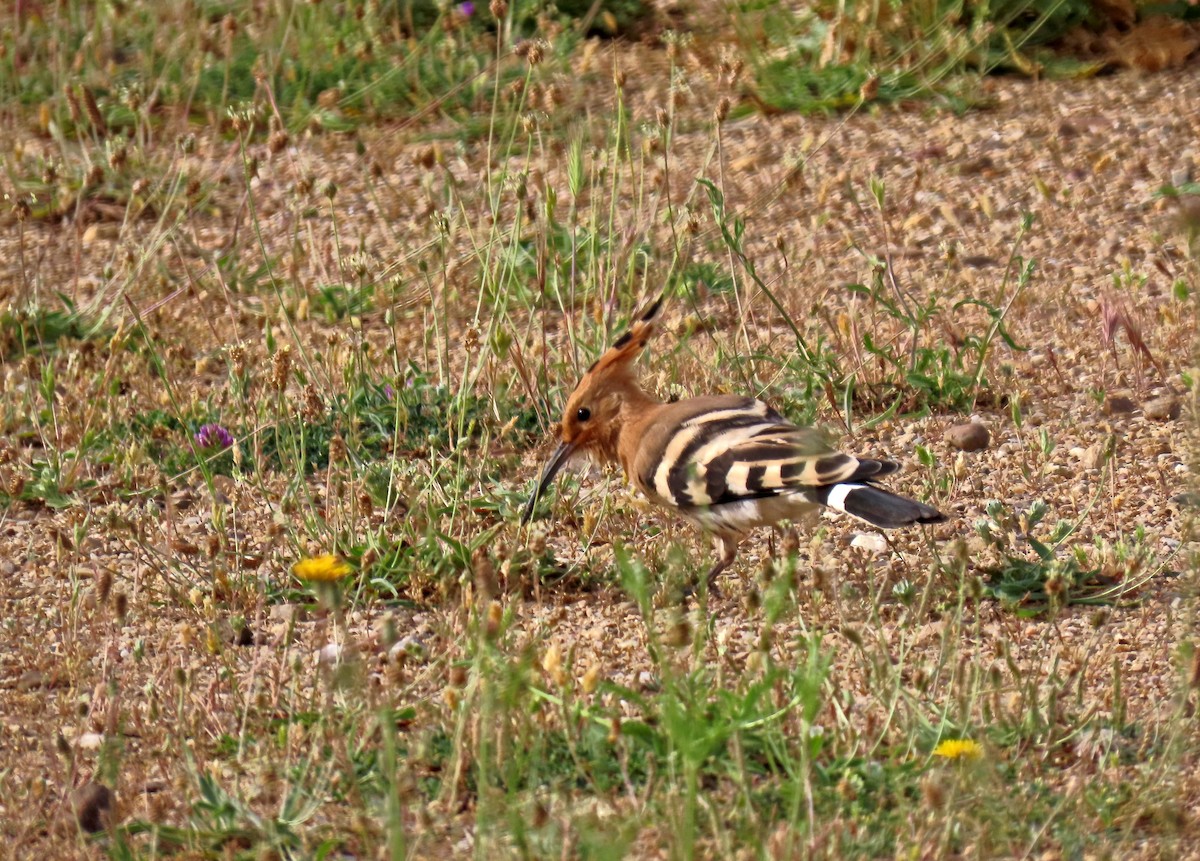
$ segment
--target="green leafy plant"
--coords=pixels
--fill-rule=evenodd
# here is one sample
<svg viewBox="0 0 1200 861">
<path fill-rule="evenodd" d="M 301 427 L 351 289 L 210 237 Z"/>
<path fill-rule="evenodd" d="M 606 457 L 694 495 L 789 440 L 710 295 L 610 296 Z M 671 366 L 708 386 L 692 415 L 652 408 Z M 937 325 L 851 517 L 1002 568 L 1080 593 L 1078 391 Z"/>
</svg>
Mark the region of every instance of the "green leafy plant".
<svg viewBox="0 0 1200 861">
<path fill-rule="evenodd" d="M 27 354 L 44 354 L 57 352 L 63 342 L 98 341 L 111 336 L 112 331 L 78 310 L 69 298 L 60 294 L 63 308 L 48 308 L 39 303 L 32 303 L 23 307 L 9 307 L 0 312 L 0 358 L 11 362 Z"/>
<path fill-rule="evenodd" d="M 1076 529 L 1078 524 L 1060 519 L 1046 535 L 1035 537 L 1035 531 L 1049 513 L 1049 506 L 1036 500 L 1025 512 L 1018 514 L 997 501 L 987 505 L 988 518 L 976 522 L 976 533 L 1001 556 L 999 563 L 982 569 L 986 593 L 1012 608 L 1021 616 L 1036 616 L 1072 605 L 1109 606 L 1128 606 L 1130 597 L 1141 585 L 1150 559 L 1149 552 L 1142 542 L 1135 542 L 1135 550 L 1121 544 L 1111 555 L 1117 564 L 1105 566 L 1094 561 L 1086 548 L 1077 546 L 1072 551 L 1063 546 Z M 1021 551 L 1022 544 L 1032 552 L 1032 556 Z"/>
<path fill-rule="evenodd" d="M 1128 27 L 1124 9 L 1107 9 L 1088 0 L 1011 0 L 973 4 L 941 0 L 901 4 L 881 4 L 854 0 L 840 3 L 820 2 L 794 12 L 770 3 L 742 4 L 735 12 L 754 78 L 753 101 L 763 109 L 815 112 L 855 109 L 867 104 L 920 98 L 959 112 L 983 100 L 973 75 L 1002 71 L 1034 76 L 1081 77 L 1094 75 L 1106 66 L 1106 60 L 1088 54 L 1077 57 L 1054 50 L 1071 33 L 1083 30 L 1099 31 L 1115 22 Z M 1184 4 L 1162 4 L 1140 9 L 1139 18 L 1163 14 L 1185 19 L 1195 13 Z"/>
</svg>

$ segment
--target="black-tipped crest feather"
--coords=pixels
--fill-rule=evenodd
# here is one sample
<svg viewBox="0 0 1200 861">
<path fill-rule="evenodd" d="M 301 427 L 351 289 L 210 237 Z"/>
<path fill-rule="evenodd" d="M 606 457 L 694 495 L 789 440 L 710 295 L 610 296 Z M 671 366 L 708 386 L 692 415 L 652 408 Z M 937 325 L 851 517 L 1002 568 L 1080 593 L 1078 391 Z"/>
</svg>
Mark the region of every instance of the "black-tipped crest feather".
<svg viewBox="0 0 1200 861">
<path fill-rule="evenodd" d="M 584 377 L 603 372 L 609 368 L 631 362 L 646 345 L 654 330 L 654 320 L 663 303 L 664 296 L 661 294 L 650 306 L 637 316 L 632 325 L 615 340 L 610 347 L 588 370 Z"/>
<path fill-rule="evenodd" d="M 661 293 L 657 298 L 640 316 L 639 319 L 644 322 L 649 322 L 658 312 L 664 300 L 665 293 Z"/>
</svg>

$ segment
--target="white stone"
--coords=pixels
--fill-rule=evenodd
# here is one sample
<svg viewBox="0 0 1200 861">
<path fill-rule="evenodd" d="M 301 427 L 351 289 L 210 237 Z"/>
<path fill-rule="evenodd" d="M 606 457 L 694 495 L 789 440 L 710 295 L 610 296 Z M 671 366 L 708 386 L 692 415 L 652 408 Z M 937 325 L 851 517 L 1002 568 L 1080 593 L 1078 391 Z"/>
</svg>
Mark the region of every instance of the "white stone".
<svg viewBox="0 0 1200 861">
<path fill-rule="evenodd" d="M 104 741 L 104 734 L 93 732 L 88 732 L 80 735 L 77 741 L 78 748 L 82 750 L 98 750 L 102 745 Z"/>
<path fill-rule="evenodd" d="M 857 548 L 861 549 L 869 553 L 878 554 L 885 553 L 888 547 L 886 539 L 881 535 L 877 533 L 860 533 L 855 535 L 851 542 L 851 546 Z"/>
</svg>

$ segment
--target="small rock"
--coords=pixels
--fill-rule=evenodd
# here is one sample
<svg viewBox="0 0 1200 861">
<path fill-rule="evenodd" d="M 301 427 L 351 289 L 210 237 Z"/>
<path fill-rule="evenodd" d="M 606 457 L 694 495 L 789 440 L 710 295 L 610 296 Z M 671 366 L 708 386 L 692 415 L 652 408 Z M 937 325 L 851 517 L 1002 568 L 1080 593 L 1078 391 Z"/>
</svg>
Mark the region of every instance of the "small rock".
<svg viewBox="0 0 1200 861">
<path fill-rule="evenodd" d="M 1102 408 L 1103 414 L 1107 416 L 1132 413 L 1137 405 L 1128 397 L 1120 395 L 1114 395 L 1106 398 Z"/>
<path fill-rule="evenodd" d="M 315 652 L 314 655 L 318 663 L 329 666 L 335 665 L 341 661 L 344 651 L 343 647 L 337 643 L 329 643 Z"/>
<path fill-rule="evenodd" d="M 280 604 L 271 606 L 268 613 L 270 620 L 280 622 L 290 623 L 303 621 L 306 615 L 306 611 L 303 604 Z"/>
<path fill-rule="evenodd" d="M 1079 459 L 1081 468 L 1085 470 L 1093 470 L 1098 469 L 1107 461 L 1107 445 L 1102 442 L 1098 442 L 1085 449 Z"/>
<path fill-rule="evenodd" d="M 46 674 L 37 670 L 29 670 L 22 674 L 17 680 L 16 685 L 18 691 L 27 692 L 34 689 L 40 688 L 46 685 L 47 679 Z"/>
<path fill-rule="evenodd" d="M 95 781 L 89 781 L 73 790 L 67 798 L 66 809 L 71 819 L 71 824 L 88 833 L 95 833 L 106 829 L 111 825 L 114 817 L 115 799 L 113 792 L 107 787 Z"/>
<path fill-rule="evenodd" d="M 428 649 L 420 639 L 413 637 L 404 637 L 389 648 L 388 653 L 389 659 L 393 661 L 406 660 L 412 660 L 418 662 L 424 662 L 428 657 Z"/>
<path fill-rule="evenodd" d="M 88 732 L 80 735 L 77 740 L 77 746 L 82 750 L 97 750 L 103 745 L 104 739 L 103 734 L 95 732 Z"/>
<path fill-rule="evenodd" d="M 213 632 L 224 642 L 239 646 L 251 646 L 257 641 L 253 630 L 244 618 L 236 617 L 232 620 L 223 618 L 216 620 L 213 624 Z"/>
<path fill-rule="evenodd" d="M 876 533 L 861 533 L 856 535 L 851 542 L 851 547 L 859 548 L 869 553 L 878 554 L 886 552 L 888 547 L 886 539 L 883 536 Z"/>
<path fill-rule="evenodd" d="M 989 430 L 979 422 L 972 421 L 950 427 L 944 434 L 945 441 L 953 447 L 965 451 L 978 451 L 988 447 L 990 440 Z"/>
<path fill-rule="evenodd" d="M 1159 421 L 1173 420 L 1179 417 L 1181 409 L 1179 400 L 1173 396 L 1168 395 L 1152 399 L 1143 404 L 1143 415 L 1148 419 Z"/>
<path fill-rule="evenodd" d="M 296 638 L 296 631 L 294 626 L 287 622 L 271 624 L 268 628 L 268 641 L 274 644 L 290 645 Z"/>
</svg>

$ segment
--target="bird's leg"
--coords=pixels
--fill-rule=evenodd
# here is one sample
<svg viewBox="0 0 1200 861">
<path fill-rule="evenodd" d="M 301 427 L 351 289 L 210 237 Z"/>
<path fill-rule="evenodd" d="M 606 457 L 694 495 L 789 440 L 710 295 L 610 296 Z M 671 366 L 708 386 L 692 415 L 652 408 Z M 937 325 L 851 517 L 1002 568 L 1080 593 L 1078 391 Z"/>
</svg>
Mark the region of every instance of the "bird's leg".
<svg viewBox="0 0 1200 861">
<path fill-rule="evenodd" d="M 716 578 L 727 568 L 732 564 L 736 555 L 738 540 L 736 536 L 728 535 L 715 535 L 714 540 L 714 550 L 719 550 L 720 556 L 707 576 L 707 585 L 708 591 L 716 595 L 720 595 L 720 590 L 716 583 Z"/>
<path fill-rule="evenodd" d="M 773 526 L 772 535 L 778 534 L 780 546 L 780 554 L 776 557 L 772 547 L 772 576 L 783 574 L 789 577 L 794 587 L 798 561 L 799 543 L 799 536 L 794 524 L 786 521 Z"/>
<path fill-rule="evenodd" d="M 789 556 L 797 552 L 799 544 L 798 535 L 794 526 L 789 522 L 785 521 L 771 525 L 769 536 L 769 558 L 776 571 L 782 570 L 782 563 L 786 561 Z M 776 538 L 779 543 L 779 555 L 776 554 Z"/>
</svg>

